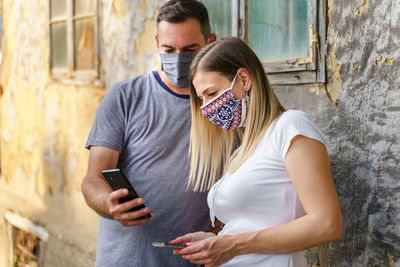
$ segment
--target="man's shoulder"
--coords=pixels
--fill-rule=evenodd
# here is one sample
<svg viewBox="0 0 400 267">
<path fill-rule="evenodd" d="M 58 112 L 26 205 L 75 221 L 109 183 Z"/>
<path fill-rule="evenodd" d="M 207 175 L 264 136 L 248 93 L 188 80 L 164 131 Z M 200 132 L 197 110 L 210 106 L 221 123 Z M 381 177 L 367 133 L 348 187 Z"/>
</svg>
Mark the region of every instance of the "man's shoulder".
<svg viewBox="0 0 400 267">
<path fill-rule="evenodd" d="M 124 80 L 114 83 L 111 88 L 113 90 L 124 90 L 131 89 L 133 88 L 142 86 L 147 84 L 148 85 L 155 81 L 154 75 L 152 71 L 147 73 L 143 74 Z"/>
</svg>

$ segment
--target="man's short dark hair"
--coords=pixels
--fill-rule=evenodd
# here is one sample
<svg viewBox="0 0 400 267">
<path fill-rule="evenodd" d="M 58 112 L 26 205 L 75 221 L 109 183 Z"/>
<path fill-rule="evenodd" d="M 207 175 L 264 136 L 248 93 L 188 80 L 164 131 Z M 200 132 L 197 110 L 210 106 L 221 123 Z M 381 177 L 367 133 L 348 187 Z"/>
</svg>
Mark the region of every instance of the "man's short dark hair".
<svg viewBox="0 0 400 267">
<path fill-rule="evenodd" d="M 157 17 L 157 28 L 161 21 L 165 21 L 173 23 L 178 23 L 186 21 L 188 18 L 192 18 L 196 19 L 200 22 L 202 34 L 205 37 L 206 43 L 211 33 L 211 28 L 208 14 L 207 9 L 204 4 L 199 1 L 195 0 L 170 0 L 161 7 L 159 13 Z"/>
</svg>

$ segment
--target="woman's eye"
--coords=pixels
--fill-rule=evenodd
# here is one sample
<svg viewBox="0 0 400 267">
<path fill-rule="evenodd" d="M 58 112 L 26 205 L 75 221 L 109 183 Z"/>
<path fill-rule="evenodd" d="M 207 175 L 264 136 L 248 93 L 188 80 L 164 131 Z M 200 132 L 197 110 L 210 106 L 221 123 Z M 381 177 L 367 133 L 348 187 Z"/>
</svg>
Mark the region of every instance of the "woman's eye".
<svg viewBox="0 0 400 267">
<path fill-rule="evenodd" d="M 211 97 L 216 95 L 216 92 L 211 92 L 211 94 L 210 92 L 208 96 Z"/>
</svg>

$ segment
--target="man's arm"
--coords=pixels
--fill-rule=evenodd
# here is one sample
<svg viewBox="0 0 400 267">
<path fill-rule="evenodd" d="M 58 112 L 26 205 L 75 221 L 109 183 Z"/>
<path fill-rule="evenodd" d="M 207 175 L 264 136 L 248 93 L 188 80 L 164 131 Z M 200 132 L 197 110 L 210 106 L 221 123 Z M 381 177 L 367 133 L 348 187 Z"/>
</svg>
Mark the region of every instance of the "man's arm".
<svg viewBox="0 0 400 267">
<path fill-rule="evenodd" d="M 82 183 L 81 188 L 83 194 L 87 204 L 91 208 L 100 215 L 105 217 L 112 218 L 109 212 L 109 207 L 107 207 L 107 200 L 112 191 L 107 183 L 102 176 L 102 170 L 108 169 L 112 169 L 116 168 L 119 156 L 119 152 L 115 150 L 103 147 L 97 146 L 91 146 L 90 149 L 89 161 L 87 174 Z"/>
<path fill-rule="evenodd" d="M 129 194 L 127 189 L 120 189 L 113 192 L 105 180 L 102 176 L 102 171 L 106 169 L 114 169 L 116 168 L 119 156 L 119 152 L 115 150 L 99 146 L 91 146 L 90 150 L 88 170 L 87 174 L 82 183 L 81 189 L 87 204 L 91 208 L 101 216 L 114 219 L 118 221 L 125 226 L 130 226 L 142 224 L 152 219 L 154 215 L 148 219 L 137 219 L 140 217 L 149 213 L 149 209 L 147 207 L 137 211 L 126 212 L 132 208 L 143 204 L 143 199 L 139 198 L 119 204 L 119 199 Z"/>
</svg>

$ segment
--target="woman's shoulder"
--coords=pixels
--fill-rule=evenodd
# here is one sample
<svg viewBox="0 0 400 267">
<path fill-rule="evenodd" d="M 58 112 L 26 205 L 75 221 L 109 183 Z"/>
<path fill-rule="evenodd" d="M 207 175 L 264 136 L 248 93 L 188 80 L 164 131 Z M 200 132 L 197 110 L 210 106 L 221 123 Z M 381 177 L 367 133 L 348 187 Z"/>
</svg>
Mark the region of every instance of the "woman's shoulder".
<svg viewBox="0 0 400 267">
<path fill-rule="evenodd" d="M 302 111 L 298 110 L 288 110 L 284 112 L 283 112 L 277 120 L 276 123 L 276 128 L 280 130 L 293 126 L 297 128 L 305 129 L 306 128 L 318 128 L 315 123 L 310 116 L 306 113 Z"/>
<path fill-rule="evenodd" d="M 308 137 L 314 138 L 322 141 L 323 142 L 325 141 L 324 136 L 318 126 L 308 114 L 302 111 L 298 110 L 288 110 L 281 114 L 276 123 L 276 134 L 279 138 L 283 138 L 287 135 L 290 139 L 299 134 Z"/>
<path fill-rule="evenodd" d="M 277 124 L 280 125 L 284 125 L 288 123 L 292 123 L 304 121 L 312 121 L 312 120 L 308 114 L 302 111 L 298 110 L 288 110 L 284 112 L 283 112 L 279 118 L 278 119 Z"/>
</svg>

